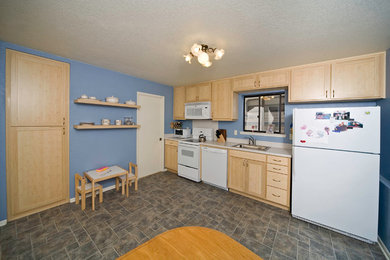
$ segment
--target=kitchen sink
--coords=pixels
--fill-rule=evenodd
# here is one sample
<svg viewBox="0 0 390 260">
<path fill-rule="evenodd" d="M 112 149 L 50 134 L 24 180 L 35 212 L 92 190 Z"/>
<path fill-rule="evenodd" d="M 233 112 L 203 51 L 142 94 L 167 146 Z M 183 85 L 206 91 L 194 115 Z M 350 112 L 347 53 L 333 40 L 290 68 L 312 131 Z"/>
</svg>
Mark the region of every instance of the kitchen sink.
<svg viewBox="0 0 390 260">
<path fill-rule="evenodd" d="M 259 145 L 242 144 L 241 144 L 237 144 L 232 147 L 234 147 L 248 149 L 263 151 L 266 151 L 271 147 Z"/>
</svg>

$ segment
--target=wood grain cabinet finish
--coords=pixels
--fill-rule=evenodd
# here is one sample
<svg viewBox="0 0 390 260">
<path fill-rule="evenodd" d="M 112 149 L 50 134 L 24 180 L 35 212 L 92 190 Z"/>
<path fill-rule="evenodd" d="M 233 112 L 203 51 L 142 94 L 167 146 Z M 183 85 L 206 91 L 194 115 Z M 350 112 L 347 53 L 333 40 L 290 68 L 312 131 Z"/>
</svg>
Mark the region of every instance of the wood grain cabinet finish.
<svg viewBox="0 0 390 260">
<path fill-rule="evenodd" d="M 246 152 L 239 151 L 235 150 L 229 150 L 229 155 L 228 162 L 229 166 L 228 173 L 228 185 L 229 189 L 256 197 L 257 198 L 265 198 L 266 192 L 266 156 L 261 154 Z"/>
<path fill-rule="evenodd" d="M 164 155 L 165 167 L 166 168 L 172 172 L 177 173 L 178 169 L 178 143 L 177 141 L 169 140 L 165 140 L 165 151 Z"/>
<path fill-rule="evenodd" d="M 265 202 L 284 209 L 289 210 L 290 206 L 291 159 L 290 158 L 256 153 L 233 150 L 229 150 L 228 165 L 228 187 L 230 191 L 238 193 L 245 196 Z"/>
<path fill-rule="evenodd" d="M 7 194 L 8 220 L 16 219 L 65 203 L 69 202 L 69 125 L 68 121 L 69 105 L 69 64 L 7 49 L 6 54 L 6 150 Z"/>
<path fill-rule="evenodd" d="M 264 72 L 260 73 L 258 77 L 260 86 L 258 87 L 261 89 L 271 88 L 284 87 L 288 87 L 290 83 L 290 70 L 274 70 L 276 71 L 272 71 Z"/>
<path fill-rule="evenodd" d="M 385 97 L 385 53 L 363 56 L 355 58 L 332 61 L 331 100 L 350 100 L 365 99 L 376 99 Z"/>
<path fill-rule="evenodd" d="M 238 94 L 232 91 L 232 80 L 219 80 L 221 81 L 216 81 L 212 83 L 212 119 L 216 121 L 230 121 L 237 120 L 238 116 Z"/>
<path fill-rule="evenodd" d="M 253 74 L 251 75 L 241 76 L 233 78 L 233 91 L 238 92 L 255 90 L 259 88 L 258 84 L 257 83 L 257 74 Z"/>
<path fill-rule="evenodd" d="M 289 102 L 305 102 L 326 101 L 330 102 L 346 100 L 378 99 L 386 97 L 385 92 L 385 55 L 387 55 L 383 52 L 343 59 L 333 60 L 328 62 L 296 67 L 292 68 L 291 79 L 291 83 L 289 89 Z"/>
<path fill-rule="evenodd" d="M 195 102 L 204 102 L 211 101 L 211 83 L 209 82 L 205 82 L 207 83 L 203 83 L 186 87 L 185 99 L 186 103 Z"/>
<path fill-rule="evenodd" d="M 184 87 L 175 87 L 174 90 L 174 98 L 173 103 L 174 101 L 173 110 L 173 119 L 176 120 L 184 120 L 185 118 L 185 106 L 186 92 L 186 88 Z"/>
<path fill-rule="evenodd" d="M 291 83 L 289 89 L 289 102 L 304 102 L 325 101 L 330 98 L 330 70 L 331 66 L 330 63 L 322 63 L 318 64 L 293 68 L 291 72 Z"/>
</svg>

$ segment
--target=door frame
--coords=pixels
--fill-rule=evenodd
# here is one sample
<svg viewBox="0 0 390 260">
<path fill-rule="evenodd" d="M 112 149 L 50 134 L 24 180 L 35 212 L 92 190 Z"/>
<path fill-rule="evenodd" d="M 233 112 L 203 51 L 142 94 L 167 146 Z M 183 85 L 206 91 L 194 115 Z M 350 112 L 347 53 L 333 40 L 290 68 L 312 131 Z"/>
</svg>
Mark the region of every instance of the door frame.
<svg viewBox="0 0 390 260">
<path fill-rule="evenodd" d="M 137 105 L 140 96 L 144 96 L 149 97 L 158 98 L 163 101 L 162 102 L 162 109 L 160 109 L 160 118 L 162 118 L 162 123 L 160 126 L 160 130 L 162 134 L 163 135 L 165 134 L 164 129 L 165 131 L 165 96 L 158 95 L 142 92 L 137 92 Z M 140 139 L 139 130 L 140 132 L 142 128 L 142 124 L 138 130 L 137 128 L 136 140 L 137 144 L 136 145 L 136 159 L 137 165 L 140 165 L 139 152 L 140 147 L 139 142 L 140 144 Z M 160 154 L 161 152 L 161 158 L 160 171 L 164 171 L 164 162 L 165 158 L 164 151 L 164 135 L 163 137 L 162 135 L 163 140 L 161 142 L 161 149 Z M 138 123 L 140 113 L 140 109 L 142 109 L 142 105 L 141 108 L 137 110 L 136 117 L 137 115 L 137 121 Z M 148 176 L 148 175 L 140 177 L 140 178 Z"/>
</svg>

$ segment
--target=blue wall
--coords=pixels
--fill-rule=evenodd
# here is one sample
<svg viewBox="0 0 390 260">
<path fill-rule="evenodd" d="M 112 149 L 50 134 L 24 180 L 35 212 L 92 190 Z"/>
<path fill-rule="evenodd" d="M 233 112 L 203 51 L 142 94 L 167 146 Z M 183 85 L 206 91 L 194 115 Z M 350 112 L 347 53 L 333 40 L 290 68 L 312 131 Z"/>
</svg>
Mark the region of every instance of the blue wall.
<svg viewBox="0 0 390 260">
<path fill-rule="evenodd" d="M 386 76 L 387 80 L 386 82 L 387 98 L 383 100 L 378 101 L 377 104 L 381 106 L 381 162 L 380 169 L 381 174 L 380 195 L 379 225 L 379 235 L 381 239 L 390 251 L 390 159 L 390 135 L 388 134 L 390 131 L 390 63 L 390 50 L 387 50 L 386 61 L 387 66 L 386 71 Z"/>
<path fill-rule="evenodd" d="M 288 103 L 288 94 L 286 90 L 285 111 L 285 121 L 286 137 L 253 136 L 254 138 L 261 141 L 290 143 L 293 141 L 289 140 L 290 127 L 292 120 L 292 114 L 294 108 L 315 108 L 338 107 L 346 107 L 369 106 L 376 106 L 376 102 L 354 102 L 332 103 L 303 104 L 296 104 Z M 261 92 L 256 92 L 244 94 L 239 94 L 238 101 L 239 116 L 237 121 L 229 122 L 219 122 L 219 128 L 227 130 L 227 136 L 231 138 L 248 138 L 248 135 L 243 135 L 239 134 L 240 131 L 243 131 L 243 113 L 244 97 L 247 95 L 254 95 L 262 93 L 275 93 L 279 91 L 263 91 Z M 235 137 L 234 133 L 234 129 L 238 131 L 238 133 Z"/>
<path fill-rule="evenodd" d="M 74 104 L 73 100 L 84 94 L 102 99 L 108 96 L 118 96 L 121 102 L 131 99 L 136 101 L 137 91 L 165 96 L 165 132 L 171 134 L 170 123 L 173 119 L 173 87 L 163 85 L 94 66 L 16 45 L 0 41 L 0 148 L 0 220 L 7 219 L 6 206 L 6 193 L 5 150 L 5 52 L 7 48 L 70 63 L 70 118 L 69 122 L 70 140 L 70 197 L 74 197 L 74 174 L 77 172 L 81 173 L 86 170 L 105 165 L 111 165 L 116 164 L 126 168 L 129 161 L 136 162 L 136 129 L 98 130 L 74 130 L 73 125 L 83 121 L 93 121 L 98 124 L 102 118 L 121 119 L 125 116 L 132 116 L 136 121 L 136 110 L 123 108 L 94 106 Z M 113 185 L 112 181 L 104 182 L 104 186 Z"/>
</svg>

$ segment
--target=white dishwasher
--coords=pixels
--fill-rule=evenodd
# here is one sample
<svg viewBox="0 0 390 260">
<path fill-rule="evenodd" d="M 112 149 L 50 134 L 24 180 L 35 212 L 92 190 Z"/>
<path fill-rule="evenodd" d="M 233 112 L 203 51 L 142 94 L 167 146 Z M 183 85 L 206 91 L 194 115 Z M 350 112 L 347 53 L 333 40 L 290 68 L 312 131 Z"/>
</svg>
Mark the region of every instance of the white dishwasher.
<svg viewBox="0 0 390 260">
<path fill-rule="evenodd" d="M 228 190 L 227 185 L 227 149 L 222 149 L 207 147 L 202 147 L 202 178 L 201 176 L 202 181 L 206 183 L 223 189 Z"/>
</svg>

